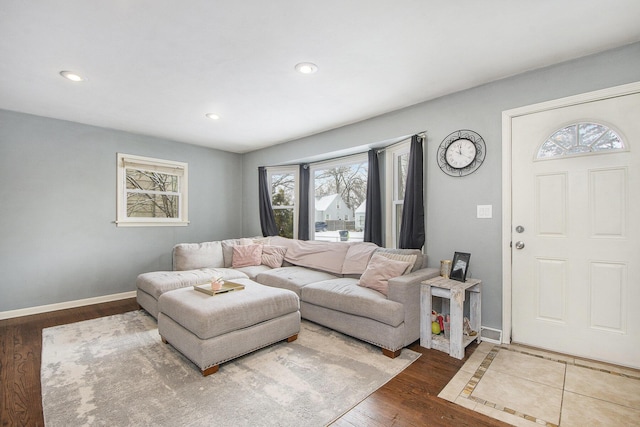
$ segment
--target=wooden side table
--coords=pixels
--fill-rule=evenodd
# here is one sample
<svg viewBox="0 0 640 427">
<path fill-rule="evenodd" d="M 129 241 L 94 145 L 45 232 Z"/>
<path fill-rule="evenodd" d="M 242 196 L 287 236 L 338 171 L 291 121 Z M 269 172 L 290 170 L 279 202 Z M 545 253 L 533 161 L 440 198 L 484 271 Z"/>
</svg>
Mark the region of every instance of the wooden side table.
<svg viewBox="0 0 640 427">
<path fill-rule="evenodd" d="M 428 349 L 433 348 L 447 353 L 451 356 L 461 360 L 464 356 L 466 346 L 475 340 L 480 341 L 481 311 L 481 280 L 475 279 L 467 279 L 465 283 L 441 277 L 437 277 L 421 282 L 421 310 L 420 333 L 420 345 Z M 441 335 L 433 335 L 431 326 L 432 296 L 448 299 L 450 308 L 450 340 Z M 477 332 L 477 336 L 465 336 L 463 332 L 464 302 L 467 292 L 470 296 L 470 327 Z"/>
</svg>

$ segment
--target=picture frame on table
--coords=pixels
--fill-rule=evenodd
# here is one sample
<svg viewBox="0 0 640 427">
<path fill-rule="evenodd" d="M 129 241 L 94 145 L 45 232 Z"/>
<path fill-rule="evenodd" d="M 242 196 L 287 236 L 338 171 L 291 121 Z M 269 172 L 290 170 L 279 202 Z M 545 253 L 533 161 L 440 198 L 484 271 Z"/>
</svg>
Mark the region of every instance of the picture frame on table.
<svg viewBox="0 0 640 427">
<path fill-rule="evenodd" d="M 450 279 L 462 282 L 465 282 L 467 274 L 469 267 L 470 257 L 470 253 L 456 252 L 455 251 L 451 266 L 451 271 L 449 277 Z"/>
</svg>

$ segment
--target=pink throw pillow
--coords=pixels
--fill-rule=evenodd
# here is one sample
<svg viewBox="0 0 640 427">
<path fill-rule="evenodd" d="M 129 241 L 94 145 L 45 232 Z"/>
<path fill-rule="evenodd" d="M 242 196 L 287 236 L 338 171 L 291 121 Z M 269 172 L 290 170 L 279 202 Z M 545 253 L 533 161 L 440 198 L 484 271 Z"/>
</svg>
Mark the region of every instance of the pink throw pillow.
<svg viewBox="0 0 640 427">
<path fill-rule="evenodd" d="M 261 263 L 272 268 L 277 268 L 282 266 L 287 249 L 286 247 L 267 245 L 263 245 L 261 259 Z"/>
<path fill-rule="evenodd" d="M 374 254 L 371 258 L 367 266 L 358 283 L 359 286 L 370 288 L 388 296 L 388 280 L 395 277 L 401 276 L 411 264 L 408 262 L 393 260 L 379 254 Z"/>
<path fill-rule="evenodd" d="M 237 245 L 233 246 L 232 268 L 235 268 L 251 266 L 256 266 L 261 264 L 262 245 L 258 244 L 253 244 L 249 245 Z"/>
</svg>

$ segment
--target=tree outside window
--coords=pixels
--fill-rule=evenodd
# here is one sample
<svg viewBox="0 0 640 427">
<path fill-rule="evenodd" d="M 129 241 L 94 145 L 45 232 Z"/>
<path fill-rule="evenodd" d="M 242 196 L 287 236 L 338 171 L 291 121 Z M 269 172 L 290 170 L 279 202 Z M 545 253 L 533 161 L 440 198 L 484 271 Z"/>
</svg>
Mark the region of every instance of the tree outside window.
<svg viewBox="0 0 640 427">
<path fill-rule="evenodd" d="M 126 168 L 127 217 L 164 218 L 177 218 L 179 215 L 179 176 L 164 173 L 154 172 L 138 169 L 134 169 Z"/>
<path fill-rule="evenodd" d="M 269 168 L 267 171 L 270 184 L 271 184 L 271 201 L 278 233 L 281 237 L 293 238 L 297 236 L 297 177 L 298 173 L 296 168 L 273 169 Z"/>
<path fill-rule="evenodd" d="M 312 168 L 315 192 L 314 196 L 315 240 L 362 240 L 368 175 L 368 162 L 366 156 L 352 156 L 339 161 L 320 165 Z"/>
</svg>

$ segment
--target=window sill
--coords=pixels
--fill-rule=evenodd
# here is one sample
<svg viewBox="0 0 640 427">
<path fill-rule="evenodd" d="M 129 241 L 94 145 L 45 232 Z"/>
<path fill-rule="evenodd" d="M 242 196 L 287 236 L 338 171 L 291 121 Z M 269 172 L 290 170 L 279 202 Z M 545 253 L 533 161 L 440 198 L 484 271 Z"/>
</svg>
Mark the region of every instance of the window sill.
<svg viewBox="0 0 640 427">
<path fill-rule="evenodd" d="M 159 227 L 174 226 L 172 227 L 188 226 L 190 221 L 173 221 L 169 222 L 151 221 L 114 221 L 117 227 Z"/>
</svg>

